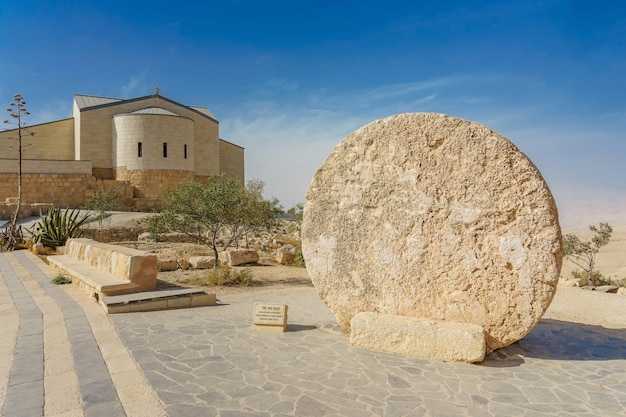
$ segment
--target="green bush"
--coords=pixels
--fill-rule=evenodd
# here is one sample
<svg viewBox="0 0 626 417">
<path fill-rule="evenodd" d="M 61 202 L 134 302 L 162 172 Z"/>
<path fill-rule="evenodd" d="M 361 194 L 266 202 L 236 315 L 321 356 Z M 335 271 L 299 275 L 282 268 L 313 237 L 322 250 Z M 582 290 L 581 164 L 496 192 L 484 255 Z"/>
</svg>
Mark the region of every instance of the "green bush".
<svg viewBox="0 0 626 417">
<path fill-rule="evenodd" d="M 102 190 L 98 192 L 84 203 L 84 208 L 98 213 L 96 218 L 100 223 L 100 227 L 102 227 L 102 222 L 107 215 L 107 212 L 112 210 L 116 206 L 118 205 L 121 199 L 121 195 L 117 189 L 110 189 L 108 190 Z"/>
<path fill-rule="evenodd" d="M 227 267 L 219 267 L 221 268 L 212 269 L 207 276 L 207 282 L 214 286 L 250 286 L 252 279 L 252 273 L 249 269 L 233 270 Z"/>
<path fill-rule="evenodd" d="M 80 228 L 88 219 L 89 215 L 80 216 L 80 211 L 67 208 L 64 210 L 54 207 L 49 210 L 45 216 L 40 213 L 40 220 L 29 230 L 31 234 L 31 241 L 34 243 L 42 243 L 44 246 L 53 248 L 65 245 L 67 239 L 80 237 L 82 233 Z"/>
<path fill-rule="evenodd" d="M 62 275 L 57 275 L 52 281 L 53 283 L 57 285 L 61 285 L 69 283 L 73 282 L 72 281 L 71 279 L 66 277 Z"/>
<path fill-rule="evenodd" d="M 161 214 L 157 213 L 148 217 L 147 220 L 148 229 L 151 237 L 155 242 L 159 242 L 160 236 L 168 231 L 167 226 L 167 219 Z"/>
<path fill-rule="evenodd" d="M 305 260 L 303 256 L 302 251 L 300 247 L 297 247 L 295 251 L 295 255 L 294 259 L 288 264 L 291 266 L 299 267 L 304 268 L 306 267 Z"/>
<path fill-rule="evenodd" d="M 594 270 L 590 277 L 587 271 L 575 270 L 570 273 L 576 279 L 581 279 L 585 285 L 593 285 L 594 282 L 599 284 L 603 279 L 603 275 L 598 271 Z"/>
</svg>

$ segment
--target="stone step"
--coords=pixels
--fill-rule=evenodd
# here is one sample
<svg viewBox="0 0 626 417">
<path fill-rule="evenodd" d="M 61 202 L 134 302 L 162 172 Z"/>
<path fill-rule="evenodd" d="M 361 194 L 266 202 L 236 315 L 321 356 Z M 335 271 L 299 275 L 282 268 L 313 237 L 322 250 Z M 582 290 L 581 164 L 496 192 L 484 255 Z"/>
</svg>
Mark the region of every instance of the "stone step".
<svg viewBox="0 0 626 417">
<path fill-rule="evenodd" d="M 207 293 L 203 290 L 192 288 L 175 287 L 160 290 L 150 291 L 128 294 L 101 297 L 99 301 L 101 305 L 108 314 L 149 311 L 185 308 L 216 305 L 216 295 L 213 293 Z"/>
</svg>

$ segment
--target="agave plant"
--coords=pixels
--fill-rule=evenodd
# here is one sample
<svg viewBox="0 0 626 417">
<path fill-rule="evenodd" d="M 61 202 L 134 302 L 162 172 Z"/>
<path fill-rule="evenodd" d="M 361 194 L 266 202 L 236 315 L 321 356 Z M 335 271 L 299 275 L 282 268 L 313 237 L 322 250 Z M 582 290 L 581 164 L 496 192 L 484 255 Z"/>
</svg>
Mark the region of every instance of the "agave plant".
<svg viewBox="0 0 626 417">
<path fill-rule="evenodd" d="M 40 219 L 30 230 L 32 243 L 42 243 L 44 246 L 54 248 L 58 246 L 63 246 L 69 238 L 76 238 L 82 236 L 81 226 L 90 218 L 88 214 L 81 217 L 79 210 L 67 208 L 63 210 L 59 208 L 53 207 L 44 215 L 40 213 Z"/>
</svg>

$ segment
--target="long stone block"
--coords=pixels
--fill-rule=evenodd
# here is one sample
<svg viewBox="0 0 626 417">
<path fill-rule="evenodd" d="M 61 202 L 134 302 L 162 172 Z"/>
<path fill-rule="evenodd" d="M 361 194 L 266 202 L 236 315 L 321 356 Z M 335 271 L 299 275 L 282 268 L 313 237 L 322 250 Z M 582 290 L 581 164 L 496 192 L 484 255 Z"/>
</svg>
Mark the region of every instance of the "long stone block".
<svg viewBox="0 0 626 417">
<path fill-rule="evenodd" d="M 446 361 L 469 362 L 469 363 L 480 362 L 484 359 L 486 349 L 485 334 L 483 328 L 474 324 L 452 322 L 423 318 L 368 312 L 356 313 L 350 324 L 351 328 L 350 341 L 352 345 L 368 349 L 422 358 Z"/>
<path fill-rule="evenodd" d="M 259 261 L 259 256 L 256 250 L 239 249 L 235 250 L 231 250 L 223 251 L 219 253 L 219 260 L 220 264 L 226 264 L 232 266 L 237 266 L 246 264 L 255 263 Z"/>
<path fill-rule="evenodd" d="M 135 249 L 114 245 L 106 244 L 88 239 L 69 239 L 66 245 L 66 255 L 87 265 L 100 271 L 122 280 L 130 281 L 138 286 L 143 290 L 153 289 L 156 285 L 157 265 L 157 259 L 155 255 L 146 253 Z"/>
</svg>

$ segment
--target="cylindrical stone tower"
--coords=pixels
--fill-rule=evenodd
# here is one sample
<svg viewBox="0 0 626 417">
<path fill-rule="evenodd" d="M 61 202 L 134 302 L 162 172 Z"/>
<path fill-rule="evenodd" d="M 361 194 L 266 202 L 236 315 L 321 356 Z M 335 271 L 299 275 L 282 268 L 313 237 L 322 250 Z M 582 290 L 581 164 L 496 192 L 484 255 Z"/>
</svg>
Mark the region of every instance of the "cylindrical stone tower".
<svg viewBox="0 0 626 417">
<path fill-rule="evenodd" d="M 158 107 L 151 107 L 126 114 L 120 114 L 113 117 L 113 157 L 115 164 L 115 179 L 119 181 L 129 181 L 134 188 L 134 198 L 162 198 L 169 188 L 177 184 L 194 178 L 194 121 Z"/>
</svg>

